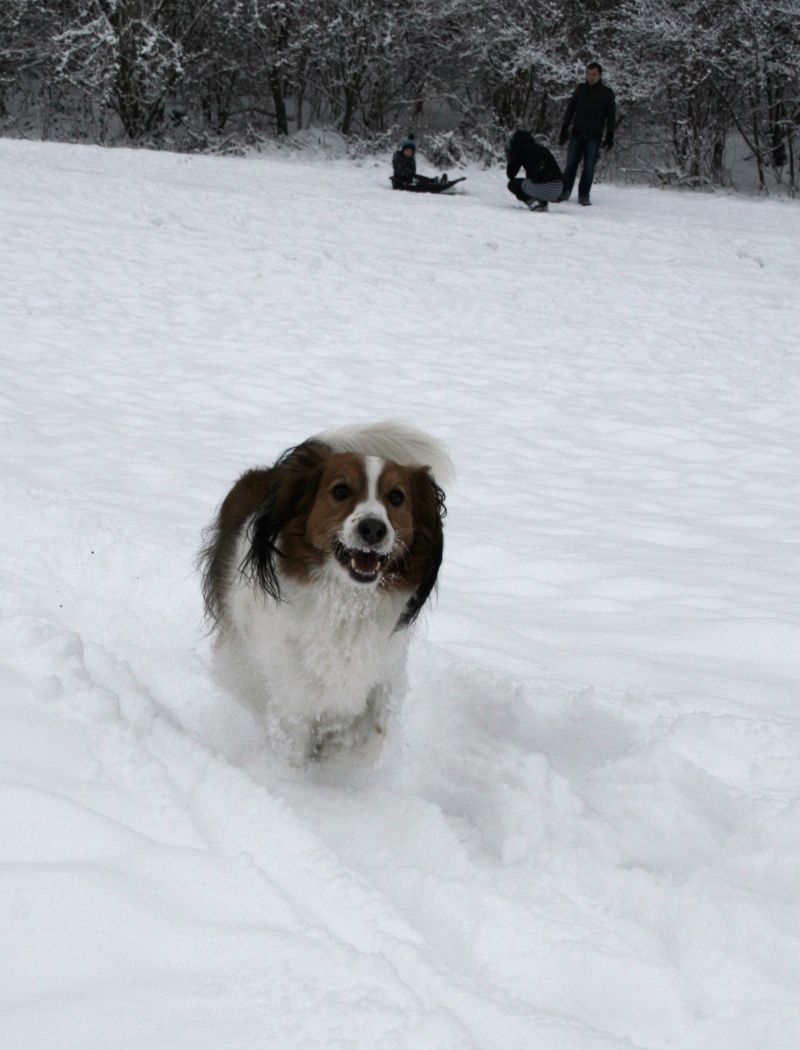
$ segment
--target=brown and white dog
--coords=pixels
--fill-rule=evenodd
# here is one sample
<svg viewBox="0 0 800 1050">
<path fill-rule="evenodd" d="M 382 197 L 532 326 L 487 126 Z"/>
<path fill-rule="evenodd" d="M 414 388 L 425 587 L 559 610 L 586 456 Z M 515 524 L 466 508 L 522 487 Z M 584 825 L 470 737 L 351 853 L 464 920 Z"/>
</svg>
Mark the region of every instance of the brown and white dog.
<svg viewBox="0 0 800 1050">
<path fill-rule="evenodd" d="M 433 438 L 405 424 L 389 422 L 366 426 L 355 426 L 322 433 L 283 453 L 272 467 L 249 470 L 241 476 L 223 502 L 200 556 L 206 610 L 229 668 L 246 691 L 266 704 L 270 724 L 288 747 L 290 761 L 300 766 L 310 759 L 343 754 L 356 761 L 372 761 L 379 755 L 391 699 L 403 685 L 408 631 L 433 590 L 442 559 L 445 506 L 441 483 L 448 483 L 453 467 L 443 446 Z"/>
</svg>

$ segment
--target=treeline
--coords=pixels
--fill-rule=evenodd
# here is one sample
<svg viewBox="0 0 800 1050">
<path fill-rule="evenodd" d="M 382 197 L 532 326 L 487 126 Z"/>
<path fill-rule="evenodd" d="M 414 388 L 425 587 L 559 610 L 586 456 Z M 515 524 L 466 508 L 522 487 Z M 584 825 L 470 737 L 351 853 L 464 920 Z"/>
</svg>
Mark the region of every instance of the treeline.
<svg viewBox="0 0 800 1050">
<path fill-rule="evenodd" d="M 445 132 L 452 151 L 491 152 L 519 123 L 547 139 L 555 138 L 567 98 L 589 59 L 598 59 L 617 94 L 620 125 L 616 137 L 629 162 L 673 181 L 717 184 L 726 181 L 726 147 L 733 132 L 747 144 L 762 187 L 779 183 L 798 188 L 797 150 L 800 121 L 800 0 L 0 0 L 0 118 L 4 134 L 31 134 L 106 142 L 121 140 L 170 148 L 204 148 L 223 137 L 237 140 L 290 133 L 317 123 L 335 127 L 346 137 L 382 143 L 404 128 Z"/>
</svg>

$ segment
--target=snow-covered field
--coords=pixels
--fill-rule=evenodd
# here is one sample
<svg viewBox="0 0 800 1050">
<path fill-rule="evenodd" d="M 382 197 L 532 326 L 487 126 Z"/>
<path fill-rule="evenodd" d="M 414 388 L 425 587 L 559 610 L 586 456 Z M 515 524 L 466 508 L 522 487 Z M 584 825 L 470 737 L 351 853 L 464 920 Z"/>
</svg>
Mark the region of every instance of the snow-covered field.
<svg viewBox="0 0 800 1050">
<path fill-rule="evenodd" d="M 463 195 L 429 198 L 390 192 L 387 166 L 277 154 L 238 160 L 0 141 L 0 328 L 2 332 L 0 504 L 0 1045 L 5 1050 L 646 1050 L 794 1050 L 798 1044 L 800 981 L 800 466 L 800 204 L 788 201 L 596 186 L 591 210 L 569 205 L 530 215 L 508 195 L 501 172 L 469 171 Z M 372 772 L 289 771 L 270 753 L 262 721 L 212 678 L 194 558 L 202 530 L 237 474 L 326 427 L 385 418 L 405 419 L 446 440 L 459 474 L 450 492 L 441 590 L 412 643 L 409 692 L 380 765 Z"/>
</svg>

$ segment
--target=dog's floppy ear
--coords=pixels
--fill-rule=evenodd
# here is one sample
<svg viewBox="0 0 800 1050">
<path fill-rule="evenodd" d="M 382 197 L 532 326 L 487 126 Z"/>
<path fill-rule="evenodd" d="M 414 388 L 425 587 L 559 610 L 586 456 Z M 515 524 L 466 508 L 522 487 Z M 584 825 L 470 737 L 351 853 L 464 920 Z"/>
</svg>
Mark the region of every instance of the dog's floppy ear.
<svg viewBox="0 0 800 1050">
<path fill-rule="evenodd" d="M 220 625 L 225 617 L 224 598 L 227 585 L 232 575 L 239 568 L 233 564 L 239 532 L 247 520 L 261 505 L 270 487 L 273 470 L 269 468 L 256 468 L 242 474 L 225 498 L 218 511 L 215 520 L 203 533 L 204 545 L 199 554 L 197 564 L 202 573 L 202 586 L 206 618 L 214 626 Z"/>
<path fill-rule="evenodd" d="M 411 489 L 414 534 L 410 551 L 410 576 L 420 580 L 414 593 L 407 603 L 396 625 L 395 630 L 407 628 L 414 622 L 435 586 L 443 555 L 443 521 L 446 515 L 445 494 L 435 481 L 427 468 L 410 468 L 409 473 Z"/>
<path fill-rule="evenodd" d="M 284 556 L 277 545 L 280 534 L 294 521 L 303 528 L 315 500 L 323 466 L 330 453 L 328 447 L 320 442 L 312 440 L 284 452 L 270 472 L 270 482 L 265 496 L 250 527 L 250 547 L 241 567 L 242 572 L 251 574 L 264 591 L 278 601 L 283 598 L 276 572 L 276 559 Z"/>
</svg>

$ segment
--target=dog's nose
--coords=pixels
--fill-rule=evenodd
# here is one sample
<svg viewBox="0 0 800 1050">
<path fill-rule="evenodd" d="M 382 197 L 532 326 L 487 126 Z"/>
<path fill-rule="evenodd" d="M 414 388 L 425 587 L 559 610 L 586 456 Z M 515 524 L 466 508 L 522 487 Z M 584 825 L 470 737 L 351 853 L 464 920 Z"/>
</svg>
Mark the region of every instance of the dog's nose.
<svg viewBox="0 0 800 1050">
<path fill-rule="evenodd" d="M 386 535 L 387 531 L 387 526 L 385 522 L 375 517 L 368 517 L 361 520 L 358 525 L 358 533 L 362 540 L 371 545 L 376 545 L 382 541 Z"/>
</svg>

